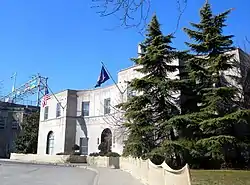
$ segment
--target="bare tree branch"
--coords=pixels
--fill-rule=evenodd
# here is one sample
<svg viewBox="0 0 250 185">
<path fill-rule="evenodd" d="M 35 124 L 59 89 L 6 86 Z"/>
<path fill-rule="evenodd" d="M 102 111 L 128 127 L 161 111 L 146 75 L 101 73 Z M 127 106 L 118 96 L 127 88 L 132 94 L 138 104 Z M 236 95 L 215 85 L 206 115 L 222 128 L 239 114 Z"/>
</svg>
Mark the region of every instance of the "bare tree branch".
<svg viewBox="0 0 250 185">
<path fill-rule="evenodd" d="M 143 33 L 145 30 L 147 23 L 147 22 L 151 8 L 152 0 L 92 0 L 92 1 L 95 5 L 91 7 L 98 9 L 97 13 L 102 17 L 110 16 L 112 15 L 116 17 L 120 22 L 120 26 L 127 28 L 131 28 L 133 27 L 139 29 L 139 33 L 143 35 Z M 175 34 L 178 30 L 181 18 L 184 13 L 187 6 L 187 0 L 175 0 L 177 4 L 177 8 L 178 14 L 176 27 L 172 34 Z M 161 2 L 159 1 L 158 1 L 159 4 Z M 172 0 L 168 0 L 166 1 L 170 1 Z M 156 3 L 157 1 L 155 0 Z M 112 30 L 114 29 L 109 29 Z"/>
<path fill-rule="evenodd" d="M 171 34 L 173 35 L 178 31 L 181 19 L 187 7 L 187 0 L 182 0 L 184 4 L 184 6 L 182 9 L 181 6 L 180 0 L 177 0 L 177 9 L 179 13 L 179 15 L 177 19 L 177 22 L 176 27 L 173 33 Z"/>
<path fill-rule="evenodd" d="M 246 35 L 245 39 L 248 44 L 250 44 L 250 41 Z"/>
</svg>

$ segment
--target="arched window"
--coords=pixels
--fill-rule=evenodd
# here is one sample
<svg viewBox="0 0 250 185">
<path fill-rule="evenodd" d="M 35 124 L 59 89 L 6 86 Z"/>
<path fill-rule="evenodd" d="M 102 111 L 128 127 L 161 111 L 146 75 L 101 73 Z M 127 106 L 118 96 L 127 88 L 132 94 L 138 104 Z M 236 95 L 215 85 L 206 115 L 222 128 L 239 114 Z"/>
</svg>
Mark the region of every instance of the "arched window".
<svg viewBox="0 0 250 185">
<path fill-rule="evenodd" d="M 53 154 L 54 146 L 54 133 L 51 131 L 50 131 L 47 136 L 47 143 L 46 150 L 46 154 L 52 155 Z"/>
</svg>

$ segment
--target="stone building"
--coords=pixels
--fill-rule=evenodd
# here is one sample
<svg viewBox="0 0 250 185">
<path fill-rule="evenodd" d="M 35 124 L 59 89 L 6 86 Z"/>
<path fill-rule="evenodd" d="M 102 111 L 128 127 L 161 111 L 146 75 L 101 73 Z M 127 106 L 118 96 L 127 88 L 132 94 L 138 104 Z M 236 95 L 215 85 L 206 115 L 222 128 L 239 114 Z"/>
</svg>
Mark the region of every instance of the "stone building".
<svg viewBox="0 0 250 185">
<path fill-rule="evenodd" d="M 113 85 L 94 89 L 82 90 L 65 90 L 50 96 L 46 106 L 40 109 L 40 118 L 38 144 L 38 154 L 45 155 L 45 154 L 54 155 L 58 153 L 67 153 L 72 151 L 72 147 L 76 144 L 80 147 L 80 151 L 82 155 L 87 155 L 91 153 L 98 152 L 98 147 L 101 142 L 108 141 L 109 148 L 113 151 L 121 154 L 123 150 L 123 142 L 126 137 L 126 133 L 124 129 L 119 126 L 124 122 L 122 112 L 115 108 L 115 105 L 126 101 L 128 97 L 135 94 L 129 88 L 127 82 L 134 78 L 141 78 L 142 74 L 134 70 L 140 66 L 132 66 L 132 67 L 122 70 L 118 74 L 117 86 Z M 244 65 L 249 67 L 250 61 L 250 57 L 239 49 L 235 49 L 235 59 L 238 61 L 244 60 Z M 247 67 L 245 69 L 241 68 L 239 70 L 231 71 L 230 73 L 234 72 L 240 77 L 245 78 Z M 179 71 L 170 74 L 170 78 L 178 78 Z M 173 65 L 182 65 L 183 63 L 178 60 L 173 61 Z"/>
<path fill-rule="evenodd" d="M 15 147 L 14 143 L 21 130 L 21 124 L 26 116 L 31 113 L 35 111 L 39 111 L 39 107 L 33 106 L 28 106 L 11 103 L 4 102 L 0 102 L 0 158 L 8 158 L 10 153 L 15 151 Z"/>
</svg>

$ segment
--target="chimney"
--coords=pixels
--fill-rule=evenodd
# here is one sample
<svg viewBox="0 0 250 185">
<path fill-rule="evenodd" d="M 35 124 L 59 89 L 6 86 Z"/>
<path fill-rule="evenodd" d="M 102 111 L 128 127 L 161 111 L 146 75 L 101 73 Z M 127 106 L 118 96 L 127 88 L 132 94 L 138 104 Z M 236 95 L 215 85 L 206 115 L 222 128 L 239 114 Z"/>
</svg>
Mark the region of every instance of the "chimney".
<svg viewBox="0 0 250 185">
<path fill-rule="evenodd" d="M 138 58 L 142 57 L 139 55 L 142 54 L 143 51 L 142 50 L 141 44 L 138 44 L 138 52 L 137 50 L 138 54 Z"/>
</svg>

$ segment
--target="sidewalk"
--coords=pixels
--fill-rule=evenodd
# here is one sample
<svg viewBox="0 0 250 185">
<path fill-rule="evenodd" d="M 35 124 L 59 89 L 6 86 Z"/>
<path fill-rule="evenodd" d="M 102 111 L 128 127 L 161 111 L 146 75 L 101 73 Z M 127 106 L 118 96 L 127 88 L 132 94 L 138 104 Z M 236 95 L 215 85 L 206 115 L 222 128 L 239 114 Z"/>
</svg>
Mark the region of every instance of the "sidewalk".
<svg viewBox="0 0 250 185">
<path fill-rule="evenodd" d="M 88 169 L 90 167 L 98 172 L 98 179 L 96 183 L 96 185 L 143 185 L 139 180 L 133 177 L 130 173 L 123 171 L 119 169 L 102 168 L 98 167 L 89 166 L 84 168 Z"/>
<path fill-rule="evenodd" d="M 31 161 L 27 162 L 29 161 L 12 160 L 8 159 L 0 159 L 0 162 L 7 162 L 22 163 L 35 164 L 39 164 L 61 166 L 65 166 L 82 168 L 86 169 L 91 170 L 97 173 L 97 176 L 95 180 L 94 185 L 143 185 L 139 180 L 133 177 L 130 173 L 123 171 L 119 169 L 114 169 L 102 167 L 89 166 L 89 165 L 82 163 L 61 164 L 59 162 L 58 164 L 54 163 L 46 163 Z"/>
</svg>

